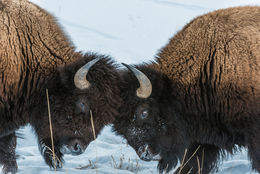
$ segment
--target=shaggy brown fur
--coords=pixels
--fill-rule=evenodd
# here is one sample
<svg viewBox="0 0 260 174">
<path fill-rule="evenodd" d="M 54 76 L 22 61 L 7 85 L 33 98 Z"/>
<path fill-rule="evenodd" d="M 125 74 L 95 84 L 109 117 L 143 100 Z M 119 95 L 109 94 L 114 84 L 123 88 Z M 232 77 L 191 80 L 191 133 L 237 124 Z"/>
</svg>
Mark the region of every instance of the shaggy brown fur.
<svg viewBox="0 0 260 174">
<path fill-rule="evenodd" d="M 51 167 L 61 165 L 52 161 L 52 155 L 46 147 L 51 146 L 46 95 L 46 88 L 49 89 L 50 104 L 52 117 L 55 148 L 56 155 L 61 159 L 64 153 L 71 153 L 75 155 L 82 153 L 93 138 L 92 128 L 90 122 L 90 109 L 93 113 L 96 135 L 104 125 L 111 122 L 117 113 L 119 103 L 119 97 L 113 95 L 119 93 L 118 85 L 119 80 L 115 66 L 109 57 L 90 53 L 84 54 L 76 52 L 70 41 L 63 32 L 52 16 L 42 9 L 32 3 L 25 0 L 1 0 L 0 3 L 0 116 L 0 163 L 3 164 L 3 173 L 10 172 L 14 174 L 17 170 L 15 155 L 16 138 L 15 131 L 21 126 L 30 123 L 38 136 L 39 146 L 46 162 Z M 89 89 L 81 90 L 75 87 L 73 79 L 77 70 L 82 66 L 95 58 L 103 58 L 89 70 L 87 78 L 91 85 Z"/>
<path fill-rule="evenodd" d="M 182 161 L 185 149 L 188 150 L 184 162 L 199 148 L 197 152 L 179 173 L 185 174 L 189 172 L 194 174 L 198 172 L 197 156 L 203 166 L 202 173 L 209 173 L 216 169 L 219 157 L 223 155 L 225 151 L 232 152 L 236 149 L 236 145 L 247 147 L 253 169 L 260 172 L 260 51 L 260 7 L 237 7 L 212 12 L 194 19 L 172 38 L 168 44 L 160 51 L 154 63 L 137 67 L 148 76 L 153 86 L 153 91 L 150 97 L 146 99 L 137 98 L 135 91 L 138 87 L 138 83 L 135 77 L 129 72 L 123 72 L 123 81 L 121 85 L 123 104 L 120 110 L 120 116 L 116 120 L 114 128 L 118 133 L 123 135 L 139 154 L 143 147 L 148 145 L 148 151 L 145 155 L 158 154 L 162 157 L 158 166 L 160 172 L 167 171 L 175 167 L 178 161 Z"/>
</svg>

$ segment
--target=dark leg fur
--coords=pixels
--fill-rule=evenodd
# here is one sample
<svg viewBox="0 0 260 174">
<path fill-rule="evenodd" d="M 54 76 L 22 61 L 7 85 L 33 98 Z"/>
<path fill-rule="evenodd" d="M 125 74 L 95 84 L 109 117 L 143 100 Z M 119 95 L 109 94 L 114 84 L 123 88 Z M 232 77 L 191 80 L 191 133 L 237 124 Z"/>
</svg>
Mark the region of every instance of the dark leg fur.
<svg viewBox="0 0 260 174">
<path fill-rule="evenodd" d="M 15 133 L 13 133 L 4 137 L 0 138 L 0 163 L 3 164 L 3 169 L 2 169 L 4 174 L 6 173 L 10 173 L 15 174 L 17 171 L 17 166 L 15 150 L 16 146 L 16 137 Z"/>
<path fill-rule="evenodd" d="M 200 144 L 194 143 L 195 144 L 191 145 L 187 151 L 184 162 L 183 161 L 183 165 L 182 169 L 180 166 L 175 172 L 175 174 L 188 174 L 186 173 L 193 174 L 201 173 L 203 174 L 207 174 L 211 172 L 215 169 L 217 168 L 217 161 L 219 156 L 220 150 L 218 147 L 211 145 L 204 144 Z"/>
<path fill-rule="evenodd" d="M 178 162 L 179 158 L 183 156 L 184 150 L 185 150 L 183 144 L 176 145 L 175 143 L 174 147 L 166 148 L 164 148 L 164 146 L 159 147 L 160 151 L 160 156 L 163 158 L 159 161 L 158 168 L 160 174 L 161 174 L 165 172 L 167 173 L 174 168 L 175 168 Z"/>
<path fill-rule="evenodd" d="M 173 168 L 177 165 L 178 161 L 178 159 L 176 155 L 177 154 L 174 154 L 170 152 L 166 154 L 161 154 L 163 158 L 160 160 L 157 168 L 158 168 L 160 174 L 161 174 L 165 171 L 167 173 Z"/>
<path fill-rule="evenodd" d="M 258 136 L 254 136 L 251 133 L 252 138 L 248 147 L 248 153 L 252 161 L 252 168 L 258 172 L 260 173 L 260 144 L 259 133 Z"/>
</svg>

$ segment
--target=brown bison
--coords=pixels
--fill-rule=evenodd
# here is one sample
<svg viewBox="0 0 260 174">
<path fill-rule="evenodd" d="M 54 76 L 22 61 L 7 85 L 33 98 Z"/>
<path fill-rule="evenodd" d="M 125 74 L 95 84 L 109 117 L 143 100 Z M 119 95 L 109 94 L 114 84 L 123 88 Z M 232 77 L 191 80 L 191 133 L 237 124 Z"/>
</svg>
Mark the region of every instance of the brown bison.
<svg viewBox="0 0 260 174">
<path fill-rule="evenodd" d="M 180 174 L 210 173 L 216 170 L 219 159 L 227 153 L 233 153 L 240 147 L 246 147 L 254 170 L 260 172 L 260 45 L 260 7 L 237 7 L 212 12 L 194 19 L 175 35 L 159 53 L 155 62 L 134 67 L 126 65 L 130 71 L 122 71 L 121 93 L 122 103 L 119 114 L 114 123 L 114 130 L 125 137 L 130 145 L 134 148 L 141 159 L 149 161 L 159 159 L 158 169 L 160 173 L 169 171 L 177 165 L 178 161 L 183 164 L 174 172 Z"/>
<path fill-rule="evenodd" d="M 0 104 L 0 164 L 2 164 L 4 173 L 16 173 L 17 167 L 15 150 L 16 144 L 16 139 L 15 130 L 28 123 L 33 127 L 38 137 L 39 147 L 44 157 L 46 163 L 51 167 L 60 167 L 60 161 L 56 161 L 52 160 L 52 153 L 50 152 L 51 142 L 46 94 L 46 89 L 48 89 L 53 131 L 55 151 L 56 156 L 62 161 L 63 154 L 69 153 L 73 155 L 77 155 L 83 153 L 89 143 L 93 138 L 93 134 L 90 122 L 90 113 L 92 110 L 95 127 L 95 133 L 98 134 L 103 125 L 112 122 L 114 117 L 117 113 L 118 106 L 120 100 L 118 95 L 113 95 L 119 93 L 119 79 L 115 64 L 109 57 L 92 53 L 83 54 L 75 51 L 74 47 L 51 15 L 42 9 L 26 0 L 1 0 L 0 5 Z"/>
</svg>

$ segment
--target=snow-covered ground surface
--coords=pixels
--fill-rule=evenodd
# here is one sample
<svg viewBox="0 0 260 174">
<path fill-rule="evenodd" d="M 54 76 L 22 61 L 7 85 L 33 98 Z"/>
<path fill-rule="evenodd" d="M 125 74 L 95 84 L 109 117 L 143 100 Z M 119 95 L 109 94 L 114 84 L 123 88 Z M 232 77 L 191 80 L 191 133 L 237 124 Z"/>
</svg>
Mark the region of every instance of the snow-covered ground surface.
<svg viewBox="0 0 260 174">
<path fill-rule="evenodd" d="M 192 19 L 197 16 L 213 10 L 228 7 L 244 5 L 260 5 L 260 0 L 219 0 L 215 1 L 209 0 L 31 0 L 43 8 L 55 15 L 62 26 L 71 38 L 78 50 L 87 51 L 93 51 L 105 54 L 111 54 L 117 62 L 134 63 L 139 63 L 152 60 L 158 49 L 165 45 L 170 37 L 171 37 L 187 23 Z M 79 156 L 65 156 L 66 163 L 64 165 L 63 169 L 55 173 L 67 174 L 86 174 L 90 173 L 109 174 L 126 174 L 137 173 L 148 174 L 157 173 L 156 167 L 158 162 L 145 162 L 140 160 L 133 149 L 126 144 L 126 140 L 116 135 L 111 132 L 111 126 L 106 126 L 96 140 L 90 144 L 85 153 Z M 50 170 L 45 164 L 38 150 L 36 139 L 29 126 L 19 130 L 24 134 L 25 139 L 19 139 L 18 142 L 17 152 L 20 156 L 18 160 L 19 171 L 18 174 L 47 174 L 56 172 Z M 251 171 L 250 163 L 247 158 L 246 149 L 243 152 L 225 160 L 221 166 L 218 174 L 256 174 Z"/>
</svg>

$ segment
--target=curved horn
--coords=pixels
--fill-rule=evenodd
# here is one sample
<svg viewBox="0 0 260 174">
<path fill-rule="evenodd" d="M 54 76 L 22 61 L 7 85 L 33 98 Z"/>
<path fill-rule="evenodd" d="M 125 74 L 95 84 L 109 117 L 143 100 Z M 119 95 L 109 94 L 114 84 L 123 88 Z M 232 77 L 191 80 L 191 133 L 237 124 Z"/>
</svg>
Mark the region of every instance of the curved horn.
<svg viewBox="0 0 260 174">
<path fill-rule="evenodd" d="M 122 63 L 125 67 L 127 67 L 133 74 L 134 72 L 134 74 L 138 80 L 140 84 L 140 86 L 136 91 L 136 95 L 141 98 L 147 98 L 151 95 L 152 91 L 152 85 L 150 81 L 146 75 L 137 69 L 132 66 Z"/>
<path fill-rule="evenodd" d="M 87 63 L 79 69 L 76 73 L 74 77 L 74 83 L 77 88 L 82 89 L 87 89 L 89 88 L 91 84 L 87 81 L 86 77 L 89 70 L 93 65 L 101 59 L 102 58 L 98 58 L 94 59 Z"/>
</svg>

